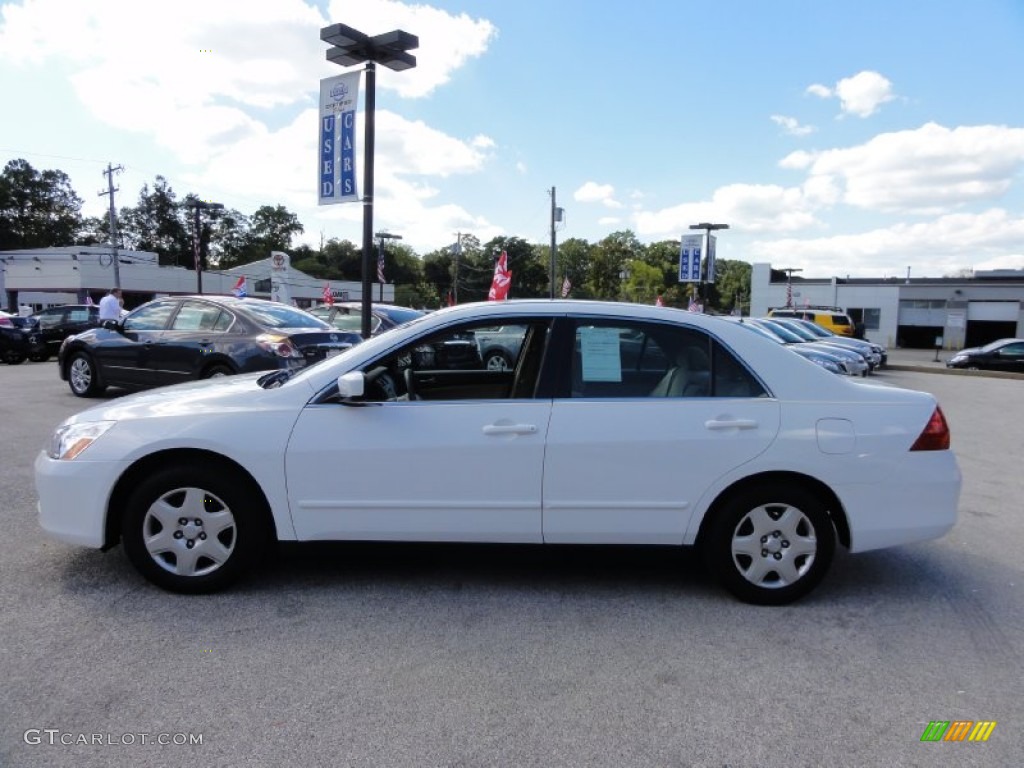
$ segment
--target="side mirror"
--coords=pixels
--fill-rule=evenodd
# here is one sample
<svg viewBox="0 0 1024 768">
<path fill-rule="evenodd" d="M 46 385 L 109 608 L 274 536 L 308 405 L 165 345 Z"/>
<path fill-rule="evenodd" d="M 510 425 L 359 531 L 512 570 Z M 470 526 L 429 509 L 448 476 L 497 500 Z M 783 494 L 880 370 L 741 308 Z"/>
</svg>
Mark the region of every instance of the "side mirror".
<svg viewBox="0 0 1024 768">
<path fill-rule="evenodd" d="M 360 371 L 354 371 L 343 374 L 337 379 L 339 396 L 343 400 L 347 400 L 362 397 L 365 391 L 365 375 Z"/>
<path fill-rule="evenodd" d="M 121 332 L 122 328 L 120 322 L 117 320 L 111 319 L 108 319 L 101 321 L 100 326 L 106 329 L 117 332 Z"/>
</svg>

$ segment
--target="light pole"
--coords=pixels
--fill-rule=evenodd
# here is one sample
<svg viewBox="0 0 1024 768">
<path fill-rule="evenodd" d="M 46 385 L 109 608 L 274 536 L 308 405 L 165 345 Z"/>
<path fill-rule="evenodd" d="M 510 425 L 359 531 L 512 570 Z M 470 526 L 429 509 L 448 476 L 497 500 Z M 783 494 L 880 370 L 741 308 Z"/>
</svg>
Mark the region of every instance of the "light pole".
<svg viewBox="0 0 1024 768">
<path fill-rule="evenodd" d="M 784 268 L 779 271 L 783 271 L 787 273 L 787 283 L 786 304 L 786 308 L 792 308 L 792 273 L 797 272 L 803 272 L 802 268 Z"/>
<path fill-rule="evenodd" d="M 374 235 L 379 239 L 379 246 L 377 272 L 378 281 L 380 285 L 379 294 L 379 301 L 383 303 L 384 297 L 384 285 L 385 279 L 384 275 L 385 257 L 385 240 L 391 239 L 396 240 L 401 240 L 403 236 L 384 232 L 378 232 Z"/>
<path fill-rule="evenodd" d="M 224 209 L 223 204 L 200 200 L 196 199 L 190 203 L 194 209 L 194 255 L 195 269 L 197 276 L 197 294 L 203 294 L 202 283 L 202 275 L 203 267 L 201 255 L 202 244 L 200 210 L 206 210 L 215 211 Z"/>
<path fill-rule="evenodd" d="M 689 225 L 689 230 L 701 230 L 705 231 L 704 259 L 701 268 L 700 279 L 698 282 L 698 296 L 700 305 L 703 307 L 704 303 L 704 284 L 706 278 L 709 283 L 714 274 L 709 274 L 709 271 L 713 266 L 710 260 L 711 244 L 711 231 L 720 230 L 730 229 L 728 224 L 702 222 L 694 225 Z"/>
<path fill-rule="evenodd" d="M 371 336 L 373 222 L 375 110 L 375 86 L 376 62 L 396 71 L 402 71 L 416 67 L 416 58 L 407 51 L 418 48 L 418 37 L 398 29 L 372 37 L 344 24 L 334 24 L 320 30 L 320 39 L 332 46 L 326 53 L 327 60 L 345 67 L 365 63 L 366 67 L 364 183 L 363 249 L 362 260 L 362 334 L 365 339 Z"/>
</svg>

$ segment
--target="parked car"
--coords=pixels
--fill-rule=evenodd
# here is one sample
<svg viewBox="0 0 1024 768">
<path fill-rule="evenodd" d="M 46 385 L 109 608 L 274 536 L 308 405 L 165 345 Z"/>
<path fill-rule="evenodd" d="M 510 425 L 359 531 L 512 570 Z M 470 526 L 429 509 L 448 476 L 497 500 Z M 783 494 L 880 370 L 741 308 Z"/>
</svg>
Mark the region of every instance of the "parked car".
<svg viewBox="0 0 1024 768">
<path fill-rule="evenodd" d="M 946 363 L 947 367 L 971 370 L 988 370 L 1024 373 L 1024 339 L 1010 338 L 1004 338 L 978 348 L 967 348 L 956 353 Z"/>
<path fill-rule="evenodd" d="M 836 334 L 851 338 L 855 336 L 855 325 L 849 316 L 841 307 L 826 307 L 812 306 L 810 307 L 793 307 L 771 308 L 768 313 L 768 317 L 784 317 L 804 319 L 815 323 Z"/>
<path fill-rule="evenodd" d="M 309 310 L 311 314 L 327 322 L 337 329 L 355 335 L 355 343 L 361 340 L 362 324 L 362 302 L 343 301 L 345 302 L 336 302 L 332 305 L 322 305 Z M 385 331 L 424 316 L 422 311 L 390 304 L 374 303 L 371 307 L 371 335 L 374 336 Z"/>
<path fill-rule="evenodd" d="M 840 344 L 849 348 L 864 349 L 863 345 L 867 345 L 878 359 L 875 367 L 884 367 L 887 363 L 887 348 L 883 345 L 866 339 L 852 338 L 835 334 L 818 324 L 811 321 L 795 318 L 788 318 L 786 322 L 796 324 L 814 334 L 821 340 Z"/>
<path fill-rule="evenodd" d="M 751 318 L 749 322 L 770 330 L 782 338 L 784 342 L 795 347 L 802 345 L 828 354 L 841 359 L 848 374 L 866 376 L 869 372 L 870 368 L 867 360 L 859 353 L 823 343 L 813 342 L 806 338 L 787 328 L 771 318 Z"/>
<path fill-rule="evenodd" d="M 30 358 L 34 360 L 42 360 L 44 348 L 39 333 L 38 322 L 30 317 L 0 312 L 0 358 L 6 363 L 12 365 L 19 364 Z"/>
<path fill-rule="evenodd" d="M 110 386 L 138 389 L 181 383 L 185 381 L 259 371 L 299 368 L 339 352 L 347 346 L 341 335 L 324 322 L 303 311 L 284 304 L 257 299 L 216 296 L 188 296 L 157 299 L 136 309 L 118 321 L 104 320 L 101 326 L 65 339 L 58 354 L 60 377 L 68 382 L 73 394 L 83 397 L 94 396 Z"/>
<path fill-rule="evenodd" d="M 105 550 L 121 542 L 129 559 L 144 577 L 169 590 L 195 594 L 223 588 L 245 572 L 272 541 L 373 540 L 696 546 L 724 586 L 742 600 L 764 604 L 790 603 L 816 587 L 830 567 L 836 543 L 858 552 L 941 537 L 955 524 L 961 479 L 943 414 L 933 395 L 833 376 L 733 321 L 669 308 L 584 301 L 523 300 L 457 305 L 351 347 L 334 357 L 298 370 L 196 382 L 94 406 L 62 421 L 35 463 L 41 527 L 60 540 Z M 437 368 L 415 351 L 505 325 L 527 328 L 515 370 Z M 652 364 L 623 365 L 625 344 L 638 344 Z M 381 375 L 400 370 L 397 392 L 377 387 Z"/>
<path fill-rule="evenodd" d="M 51 307 L 41 310 L 32 316 L 38 323 L 40 335 L 44 346 L 39 355 L 42 361 L 58 353 L 65 338 L 95 327 L 99 327 L 99 306 L 84 304 L 74 304 Z"/>
<path fill-rule="evenodd" d="M 803 344 L 789 344 L 780 336 L 768 328 L 751 322 L 749 318 L 730 317 L 728 319 L 751 331 L 759 334 L 771 340 L 775 343 L 785 346 L 796 354 L 834 374 L 841 375 L 853 375 L 843 360 L 822 349 Z"/>
<path fill-rule="evenodd" d="M 881 364 L 881 354 L 869 343 L 859 339 L 838 336 L 826 330 L 815 323 L 794 318 L 769 318 L 772 322 L 783 326 L 806 340 L 853 352 L 859 355 L 865 360 L 872 371 Z"/>
</svg>

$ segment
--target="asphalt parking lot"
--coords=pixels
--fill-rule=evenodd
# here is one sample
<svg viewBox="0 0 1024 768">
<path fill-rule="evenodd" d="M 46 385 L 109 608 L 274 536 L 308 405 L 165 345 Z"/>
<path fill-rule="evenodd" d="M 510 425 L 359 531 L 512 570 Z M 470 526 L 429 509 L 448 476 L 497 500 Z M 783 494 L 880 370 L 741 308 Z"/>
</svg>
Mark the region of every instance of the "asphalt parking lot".
<svg viewBox="0 0 1024 768">
<path fill-rule="evenodd" d="M 0 766 L 544 766 L 1017 766 L 1024 754 L 1024 430 L 1024 381 L 891 370 L 877 380 L 936 393 L 949 420 L 964 479 L 958 526 L 942 541 L 838 558 L 823 585 L 805 601 L 781 609 L 738 604 L 706 577 L 694 557 L 668 550 L 466 546 L 342 545 L 286 548 L 243 584 L 225 594 L 188 598 L 160 592 L 136 576 L 119 548 L 106 554 L 67 546 L 46 538 L 36 523 L 31 463 L 57 422 L 89 404 L 72 396 L 52 363 L 0 367 L 0 712 Z M 921 743 L 927 724 L 937 720 L 996 721 L 987 743 Z"/>
</svg>

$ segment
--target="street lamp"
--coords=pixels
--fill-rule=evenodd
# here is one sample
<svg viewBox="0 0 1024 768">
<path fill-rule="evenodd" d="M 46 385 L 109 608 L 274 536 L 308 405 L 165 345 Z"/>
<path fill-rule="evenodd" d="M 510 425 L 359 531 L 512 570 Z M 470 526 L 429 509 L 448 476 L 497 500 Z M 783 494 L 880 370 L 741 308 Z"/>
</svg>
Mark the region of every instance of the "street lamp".
<svg viewBox="0 0 1024 768">
<path fill-rule="evenodd" d="M 407 51 L 418 48 L 418 37 L 399 29 L 372 37 L 341 23 L 320 29 L 320 39 L 332 46 L 326 53 L 327 60 L 343 66 L 366 64 L 364 192 L 362 275 L 362 336 L 367 339 L 371 335 L 373 219 L 375 114 L 375 75 L 377 62 L 395 71 L 402 71 L 416 67 L 416 58 Z"/>
<path fill-rule="evenodd" d="M 713 276 L 708 272 L 713 266 L 710 261 L 711 239 L 711 231 L 729 229 L 728 224 L 702 222 L 694 225 L 689 225 L 689 230 L 702 230 L 706 232 L 705 244 L 704 263 L 701 268 L 700 280 L 698 282 L 698 292 L 699 302 L 703 307 L 704 301 L 704 289 L 705 275 L 708 279 Z"/>
<path fill-rule="evenodd" d="M 375 235 L 379 241 L 377 275 L 380 286 L 379 293 L 379 301 L 383 302 L 384 298 L 384 287 L 385 279 L 384 275 L 385 257 L 385 240 L 391 239 L 396 240 L 401 240 L 403 236 L 384 232 L 377 232 Z"/>
<path fill-rule="evenodd" d="M 223 204 L 213 202 L 198 200 L 193 200 L 190 204 L 194 209 L 194 243 L 193 241 L 194 253 L 195 269 L 197 276 L 197 294 L 203 294 L 202 283 L 201 234 L 200 210 L 218 211 L 224 208 Z"/>
</svg>

